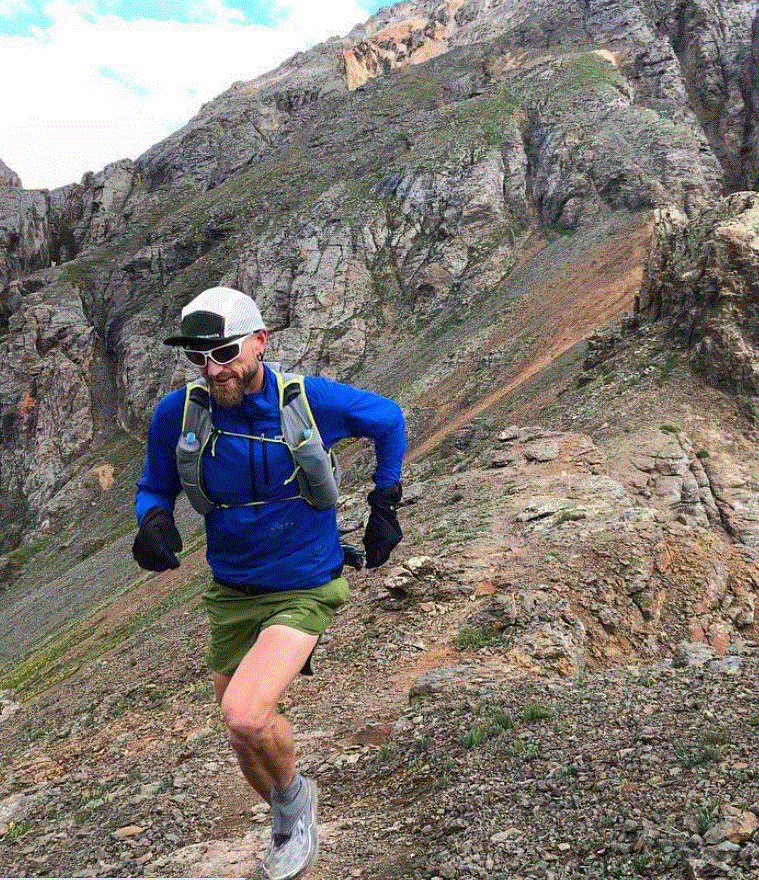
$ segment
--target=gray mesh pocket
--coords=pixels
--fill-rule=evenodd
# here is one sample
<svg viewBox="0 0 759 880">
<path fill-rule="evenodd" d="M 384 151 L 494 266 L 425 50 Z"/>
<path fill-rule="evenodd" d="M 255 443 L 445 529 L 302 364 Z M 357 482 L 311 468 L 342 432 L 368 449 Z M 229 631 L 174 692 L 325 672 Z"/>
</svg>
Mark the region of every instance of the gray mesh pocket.
<svg viewBox="0 0 759 880">
<path fill-rule="evenodd" d="M 303 493 L 311 504 L 320 509 L 325 509 L 336 504 L 338 499 L 338 488 L 332 470 L 331 457 L 323 448 L 320 436 L 316 433 L 307 428 L 304 432 L 304 438 L 299 445 L 291 450 L 296 464 L 300 467 L 302 475 L 307 484 L 307 491 Z"/>
<path fill-rule="evenodd" d="M 188 443 L 187 437 L 183 435 L 179 439 L 176 448 L 176 457 L 177 469 L 185 492 L 193 508 L 201 515 L 207 515 L 215 506 L 205 495 L 200 485 L 200 466 L 202 451 L 197 440 Z"/>
</svg>

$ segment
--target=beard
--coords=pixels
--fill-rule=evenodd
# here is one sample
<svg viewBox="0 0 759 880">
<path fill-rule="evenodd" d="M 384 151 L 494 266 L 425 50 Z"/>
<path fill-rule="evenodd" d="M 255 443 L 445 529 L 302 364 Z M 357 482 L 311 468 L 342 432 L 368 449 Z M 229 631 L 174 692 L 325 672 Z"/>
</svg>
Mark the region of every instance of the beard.
<svg viewBox="0 0 759 880">
<path fill-rule="evenodd" d="M 257 374 L 260 365 L 257 363 L 249 367 L 243 368 L 238 372 L 221 373 L 214 378 L 206 376 L 212 396 L 219 405 L 229 407 L 237 406 L 241 404 L 247 389 L 252 386 Z"/>
</svg>

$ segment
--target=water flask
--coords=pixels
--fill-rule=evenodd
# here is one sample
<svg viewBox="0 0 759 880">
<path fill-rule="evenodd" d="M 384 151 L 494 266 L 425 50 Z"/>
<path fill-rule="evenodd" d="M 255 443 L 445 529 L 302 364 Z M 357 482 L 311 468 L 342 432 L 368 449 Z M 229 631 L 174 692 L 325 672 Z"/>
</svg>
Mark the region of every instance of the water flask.
<svg viewBox="0 0 759 880">
<path fill-rule="evenodd" d="M 338 489 L 332 471 L 331 459 L 324 449 L 319 434 L 314 432 L 309 426 L 303 429 L 301 442 L 291 452 L 296 463 L 301 469 L 303 477 L 308 485 L 307 491 L 301 484 L 301 491 L 311 504 L 318 509 L 324 509 L 335 504 L 338 496 Z"/>
<path fill-rule="evenodd" d="M 189 453 L 194 453 L 198 451 L 200 447 L 200 444 L 194 432 L 188 432 L 187 434 L 180 437 L 178 445 L 181 451 Z"/>
</svg>

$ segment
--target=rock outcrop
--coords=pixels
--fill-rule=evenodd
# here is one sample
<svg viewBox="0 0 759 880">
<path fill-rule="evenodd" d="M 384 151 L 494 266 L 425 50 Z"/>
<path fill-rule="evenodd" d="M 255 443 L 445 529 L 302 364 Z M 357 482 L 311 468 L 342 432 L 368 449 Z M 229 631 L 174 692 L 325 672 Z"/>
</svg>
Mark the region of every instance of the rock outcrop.
<svg viewBox="0 0 759 880">
<path fill-rule="evenodd" d="M 49 220 L 48 201 L 45 193 L 37 191 L 26 191 L 17 186 L 0 187 L 0 312 L 6 324 L 13 307 L 7 301 L 10 282 L 24 275 L 49 266 L 51 237 Z"/>
<path fill-rule="evenodd" d="M 669 333 L 690 350 L 693 363 L 712 384 L 745 397 L 747 406 L 753 412 L 759 388 L 759 310 L 759 258 L 756 251 L 759 238 L 759 197 L 753 193 L 735 193 L 690 221 L 679 210 L 671 208 L 658 211 L 652 248 L 636 308 L 639 320 L 661 321 Z"/>
<path fill-rule="evenodd" d="M 0 160 L 0 188 L 5 187 L 10 187 L 21 188 L 22 185 L 21 180 L 17 174 Z"/>
</svg>

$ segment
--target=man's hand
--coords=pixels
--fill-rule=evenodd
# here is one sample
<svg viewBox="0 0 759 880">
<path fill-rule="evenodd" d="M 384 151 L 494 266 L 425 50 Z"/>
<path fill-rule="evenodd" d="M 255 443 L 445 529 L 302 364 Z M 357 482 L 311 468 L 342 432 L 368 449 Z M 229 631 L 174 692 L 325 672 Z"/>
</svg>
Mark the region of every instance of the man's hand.
<svg viewBox="0 0 759 880">
<path fill-rule="evenodd" d="M 387 561 L 393 548 L 399 543 L 403 536 L 396 514 L 396 506 L 400 502 L 402 493 L 401 483 L 388 487 L 374 490 L 368 495 L 367 499 L 370 506 L 370 514 L 363 539 L 363 543 L 366 551 L 366 568 L 375 568 Z"/>
<path fill-rule="evenodd" d="M 143 518 L 133 545 L 133 556 L 141 568 L 153 571 L 163 571 L 179 567 L 180 563 L 176 555 L 182 548 L 182 541 L 174 522 L 173 515 L 163 507 L 157 506 L 149 509 Z"/>
</svg>

